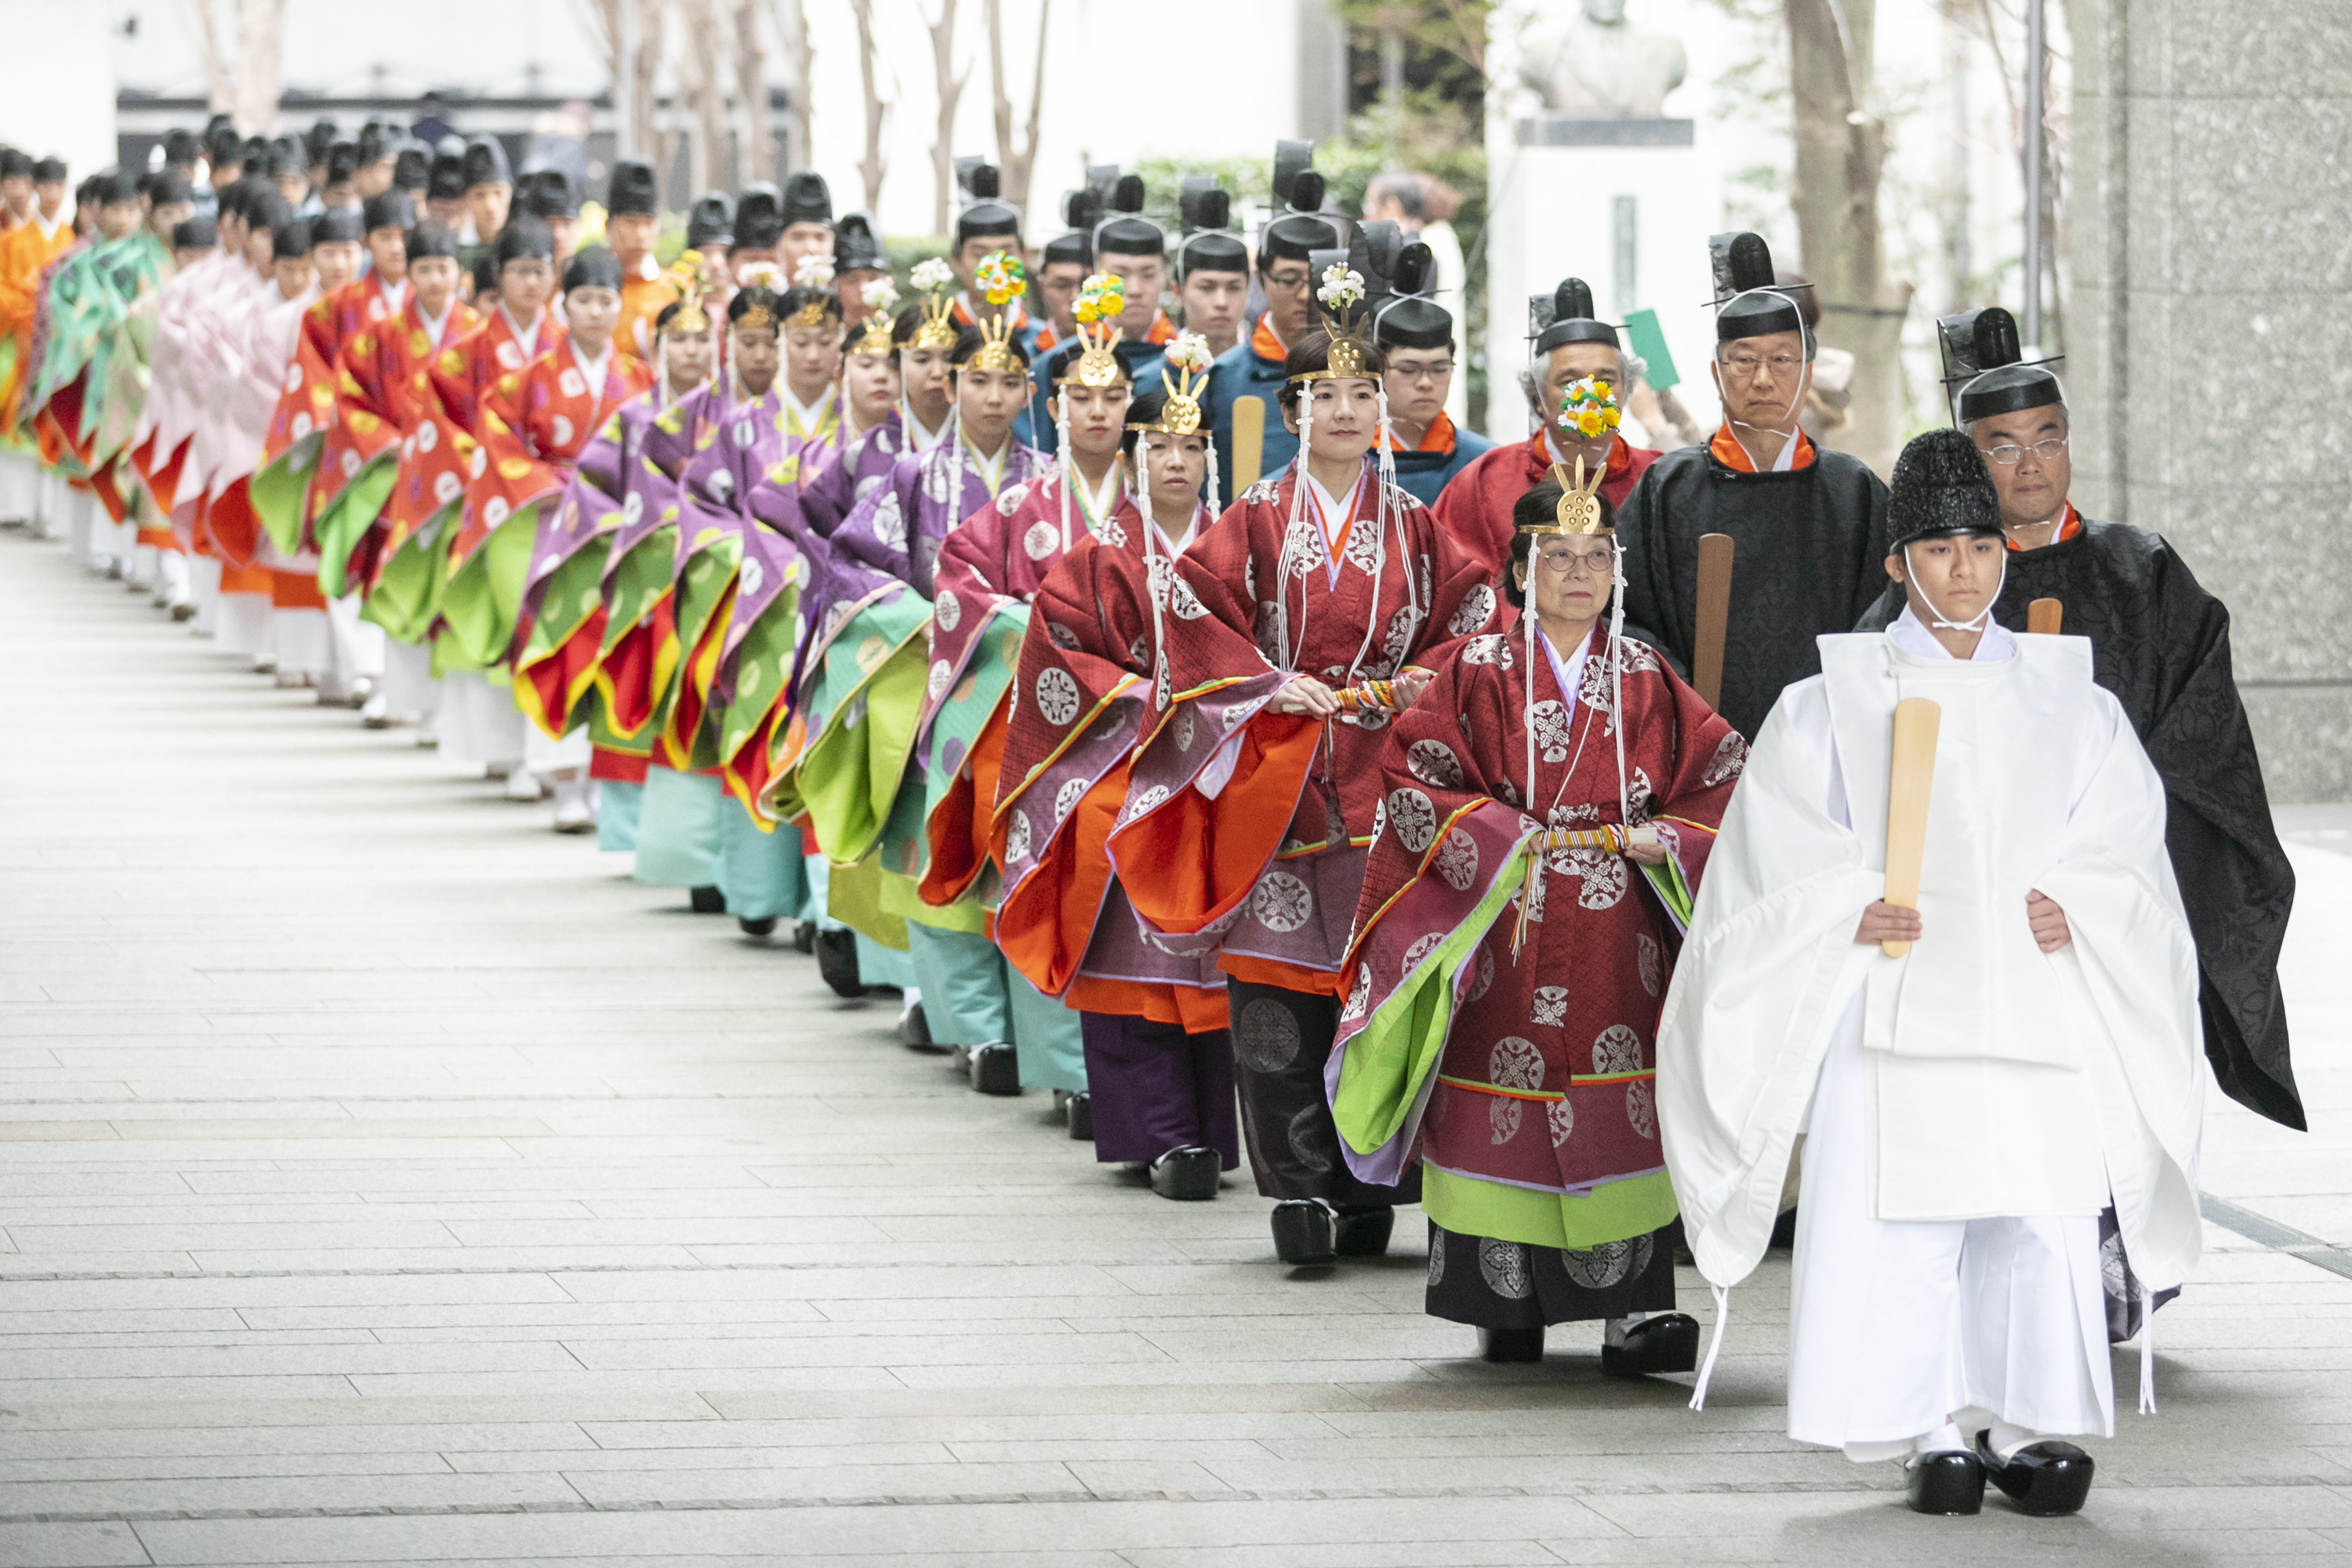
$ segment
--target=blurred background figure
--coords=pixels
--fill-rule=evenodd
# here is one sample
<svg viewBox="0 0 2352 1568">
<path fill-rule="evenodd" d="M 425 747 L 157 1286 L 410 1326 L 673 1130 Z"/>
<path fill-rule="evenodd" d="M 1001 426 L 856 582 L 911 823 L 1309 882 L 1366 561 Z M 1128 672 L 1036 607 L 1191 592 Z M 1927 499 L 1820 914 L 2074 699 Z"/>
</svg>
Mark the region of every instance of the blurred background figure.
<svg viewBox="0 0 2352 1568">
<path fill-rule="evenodd" d="M 1465 321 L 1466 268 L 1464 251 L 1451 221 L 1460 204 L 1460 196 L 1433 176 L 1412 171 L 1391 170 L 1376 176 L 1368 185 L 1361 213 L 1365 221 L 1395 221 L 1408 239 L 1417 239 L 1429 246 L 1434 259 L 1436 285 L 1431 299 L 1457 322 Z M 1457 427 L 1469 428 L 1468 376 L 1455 374 L 1447 395 L 1445 411 Z"/>
</svg>

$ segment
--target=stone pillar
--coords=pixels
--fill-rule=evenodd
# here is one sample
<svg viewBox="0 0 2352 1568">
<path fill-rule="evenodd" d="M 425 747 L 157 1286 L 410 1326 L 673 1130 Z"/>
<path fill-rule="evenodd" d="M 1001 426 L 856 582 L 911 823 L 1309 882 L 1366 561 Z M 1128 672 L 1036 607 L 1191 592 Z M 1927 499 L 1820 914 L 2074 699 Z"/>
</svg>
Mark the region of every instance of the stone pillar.
<svg viewBox="0 0 2352 1568">
<path fill-rule="evenodd" d="M 2338 0 L 2244 0 L 2222 11 L 2179 6 L 2171 0 L 2065 0 L 2073 48 L 2065 378 L 2074 418 L 2074 498 L 2084 512 L 2158 531 L 2231 611 L 2234 663 L 2274 803 L 2352 799 L 2352 563 L 2345 553 L 2352 435 L 2352 187 L 2344 165 L 2352 140 L 2352 39 Z"/>
</svg>

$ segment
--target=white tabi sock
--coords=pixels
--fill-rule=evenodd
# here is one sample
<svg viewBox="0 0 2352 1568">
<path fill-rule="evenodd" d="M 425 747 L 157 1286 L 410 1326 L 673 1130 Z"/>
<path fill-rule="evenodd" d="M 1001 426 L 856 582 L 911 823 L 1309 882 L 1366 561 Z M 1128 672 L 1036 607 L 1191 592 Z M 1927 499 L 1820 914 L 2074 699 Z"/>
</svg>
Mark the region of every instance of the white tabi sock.
<svg viewBox="0 0 2352 1568">
<path fill-rule="evenodd" d="M 1915 1440 L 1916 1451 L 1921 1456 L 1944 1452 L 1966 1452 L 1970 1450 L 1970 1444 L 1957 1424 L 1947 1420 L 1942 1426 Z"/>
</svg>

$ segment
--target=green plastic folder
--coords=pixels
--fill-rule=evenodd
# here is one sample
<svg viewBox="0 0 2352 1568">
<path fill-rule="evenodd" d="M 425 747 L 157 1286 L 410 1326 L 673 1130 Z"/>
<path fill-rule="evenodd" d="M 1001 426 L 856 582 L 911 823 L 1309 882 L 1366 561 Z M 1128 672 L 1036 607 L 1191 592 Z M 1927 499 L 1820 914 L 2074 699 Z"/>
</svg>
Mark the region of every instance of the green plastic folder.
<svg viewBox="0 0 2352 1568">
<path fill-rule="evenodd" d="M 1679 384 L 1679 376 L 1654 310 L 1643 309 L 1629 313 L 1626 323 L 1632 352 L 1644 362 L 1647 367 L 1644 382 L 1653 389 L 1663 392 Z"/>
</svg>

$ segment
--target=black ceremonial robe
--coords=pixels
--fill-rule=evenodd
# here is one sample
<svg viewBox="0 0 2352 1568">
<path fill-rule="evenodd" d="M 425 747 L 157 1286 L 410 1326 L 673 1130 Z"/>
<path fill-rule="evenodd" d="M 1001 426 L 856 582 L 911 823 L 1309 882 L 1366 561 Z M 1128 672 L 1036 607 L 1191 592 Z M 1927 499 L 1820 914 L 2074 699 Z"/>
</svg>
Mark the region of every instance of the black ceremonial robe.
<svg viewBox="0 0 2352 1568">
<path fill-rule="evenodd" d="M 2037 550 L 2011 552 L 1994 616 L 2006 627 L 2021 633 L 2032 600 L 2055 597 L 2063 605 L 2064 632 L 2092 639 L 2095 680 L 2117 698 L 2167 788 L 2168 847 L 2198 951 L 2206 1050 L 2220 1086 L 2231 1098 L 2276 1122 L 2303 1131 L 2306 1123 L 2294 1079 L 2277 963 L 2295 889 L 2294 873 L 2276 836 L 2250 726 L 2232 678 L 2227 607 L 2202 588 L 2161 537 L 2141 527 L 2085 520 L 2075 537 Z M 1901 591 L 1890 584 L 1855 629 L 1882 629 L 1902 612 Z"/>
<path fill-rule="evenodd" d="M 1649 467 L 1628 498 L 1616 521 L 1625 550 L 1627 631 L 1668 655 L 1677 672 L 1688 677 L 1696 637 L 1696 551 L 1700 536 L 1717 531 L 1733 537 L 1735 551 L 1719 711 L 1742 736 L 1752 741 L 1785 686 L 1822 671 L 1816 636 L 1849 631 L 1885 584 L 1887 489 L 1863 463 L 1845 453 L 1816 449 L 1813 462 L 1788 472 L 1748 473 L 1728 467 L 1702 444 L 1669 452 Z"/>
</svg>

